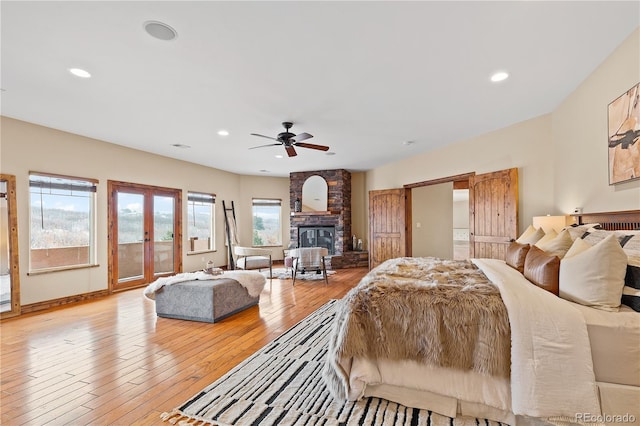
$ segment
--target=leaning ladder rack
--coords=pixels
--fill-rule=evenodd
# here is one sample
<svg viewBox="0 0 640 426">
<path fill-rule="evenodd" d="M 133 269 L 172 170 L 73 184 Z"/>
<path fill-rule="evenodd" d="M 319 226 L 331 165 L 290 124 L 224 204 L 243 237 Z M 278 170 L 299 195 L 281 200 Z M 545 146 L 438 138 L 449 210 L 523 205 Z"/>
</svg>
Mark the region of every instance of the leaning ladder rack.
<svg viewBox="0 0 640 426">
<path fill-rule="evenodd" d="M 228 270 L 235 270 L 235 266 L 233 254 L 232 234 L 230 220 L 233 220 L 235 226 L 236 220 L 234 203 L 235 202 L 231 201 L 231 207 L 227 208 L 224 199 L 222 202 L 225 219 L 225 225 L 227 237 L 228 255 Z M 231 218 L 228 216 L 230 211 Z"/>
</svg>

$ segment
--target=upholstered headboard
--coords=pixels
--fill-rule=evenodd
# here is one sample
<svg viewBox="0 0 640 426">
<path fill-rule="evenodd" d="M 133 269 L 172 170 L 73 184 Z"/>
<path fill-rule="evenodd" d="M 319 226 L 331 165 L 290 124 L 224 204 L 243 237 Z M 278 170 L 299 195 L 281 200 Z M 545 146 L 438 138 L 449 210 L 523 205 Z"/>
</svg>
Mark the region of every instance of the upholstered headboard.
<svg viewBox="0 0 640 426">
<path fill-rule="evenodd" d="M 571 215 L 574 217 L 577 224 L 599 223 L 604 230 L 631 230 L 640 229 L 640 210 L 629 210 L 627 211 L 606 212 L 598 213 L 587 213 Z"/>
</svg>

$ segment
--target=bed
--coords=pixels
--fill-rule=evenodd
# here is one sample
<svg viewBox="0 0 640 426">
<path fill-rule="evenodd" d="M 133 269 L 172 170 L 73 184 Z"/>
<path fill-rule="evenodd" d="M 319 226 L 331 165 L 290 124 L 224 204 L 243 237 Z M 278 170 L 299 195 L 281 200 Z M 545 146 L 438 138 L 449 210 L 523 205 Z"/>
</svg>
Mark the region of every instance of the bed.
<svg viewBox="0 0 640 426">
<path fill-rule="evenodd" d="M 640 298 L 640 231 L 640 211 L 576 215 L 575 225 L 562 234 L 566 251 L 552 251 L 560 245 L 560 235 L 542 245 L 529 244 L 525 254 L 515 255 L 505 261 L 493 259 L 473 259 L 467 262 L 429 258 L 407 258 L 391 259 L 368 273 L 357 286 L 342 299 L 336 318 L 324 372 L 325 381 L 335 397 L 352 400 L 373 396 L 455 417 L 460 415 L 485 418 L 510 424 L 609 424 L 640 421 L 640 317 L 637 302 Z"/>
</svg>

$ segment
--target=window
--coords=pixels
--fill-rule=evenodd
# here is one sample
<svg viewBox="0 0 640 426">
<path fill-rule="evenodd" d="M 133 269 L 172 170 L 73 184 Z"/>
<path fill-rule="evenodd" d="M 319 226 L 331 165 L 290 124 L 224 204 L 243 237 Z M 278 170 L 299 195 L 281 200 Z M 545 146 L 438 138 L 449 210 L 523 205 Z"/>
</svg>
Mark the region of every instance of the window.
<svg viewBox="0 0 640 426">
<path fill-rule="evenodd" d="M 214 250 L 215 199 L 215 194 L 211 194 L 188 192 L 188 234 L 190 245 L 189 252 L 195 252 Z"/>
<path fill-rule="evenodd" d="M 30 172 L 29 176 L 30 198 L 30 247 L 29 268 L 31 272 L 55 269 L 66 269 L 81 266 L 95 265 L 95 197 L 98 180 Z"/>
<path fill-rule="evenodd" d="M 277 199 L 253 199 L 252 205 L 253 213 L 253 246 L 282 246 L 281 215 L 281 200 Z"/>
</svg>

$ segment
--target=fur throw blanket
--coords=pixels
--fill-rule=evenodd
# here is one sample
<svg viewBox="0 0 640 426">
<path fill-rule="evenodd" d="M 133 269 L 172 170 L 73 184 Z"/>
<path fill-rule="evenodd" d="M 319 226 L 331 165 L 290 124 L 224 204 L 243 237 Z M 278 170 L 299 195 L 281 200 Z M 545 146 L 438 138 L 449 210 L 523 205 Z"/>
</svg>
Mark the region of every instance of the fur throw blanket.
<svg viewBox="0 0 640 426">
<path fill-rule="evenodd" d="M 393 360 L 409 359 L 431 365 L 474 371 L 508 378 L 510 373 L 510 357 L 511 339 L 508 315 L 499 291 L 475 265 L 468 261 L 443 260 L 434 258 L 399 258 L 386 261 L 370 272 L 341 300 L 336 315 L 323 377 L 334 396 L 344 399 L 348 393 L 348 376 L 340 365 L 354 357 L 383 358 Z"/>
<path fill-rule="evenodd" d="M 182 282 L 203 280 L 226 279 L 236 280 L 242 286 L 247 289 L 248 293 L 251 297 L 255 297 L 259 296 L 263 289 L 266 282 L 266 278 L 258 272 L 254 271 L 246 271 L 236 270 L 234 271 L 226 271 L 222 274 L 218 275 L 209 274 L 201 271 L 190 273 L 180 273 L 172 276 L 162 277 L 147 286 L 144 291 L 144 295 L 150 299 L 155 300 L 155 293 L 164 286 Z"/>
</svg>

